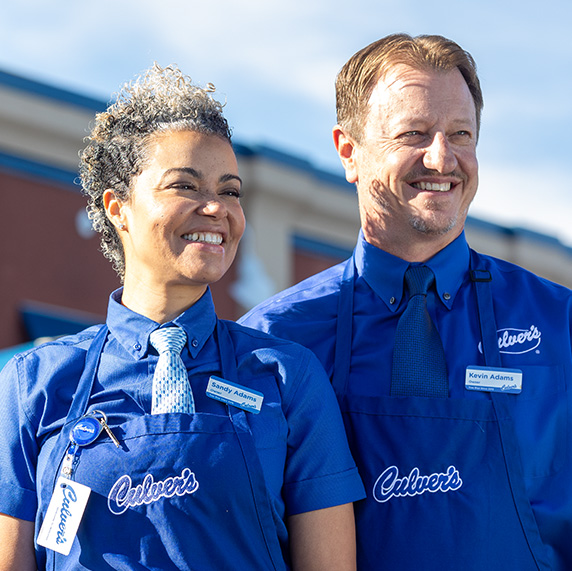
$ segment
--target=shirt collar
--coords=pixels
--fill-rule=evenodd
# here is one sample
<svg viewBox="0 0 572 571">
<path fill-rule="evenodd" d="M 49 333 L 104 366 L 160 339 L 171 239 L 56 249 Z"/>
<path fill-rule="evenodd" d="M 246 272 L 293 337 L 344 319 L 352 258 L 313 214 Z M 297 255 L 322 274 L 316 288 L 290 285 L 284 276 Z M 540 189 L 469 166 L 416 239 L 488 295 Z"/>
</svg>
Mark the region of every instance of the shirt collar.
<svg viewBox="0 0 572 571">
<path fill-rule="evenodd" d="M 359 238 L 355 251 L 355 262 L 358 273 L 385 303 L 390 311 L 396 312 L 404 295 L 404 274 L 410 264 L 406 261 L 390 254 L 368 243 L 360 230 Z M 463 232 L 457 238 L 425 263 L 434 272 L 436 281 L 436 290 L 442 303 L 450 310 L 455 297 L 461 285 L 469 267 L 469 249 Z"/>
<path fill-rule="evenodd" d="M 149 340 L 150 333 L 160 327 L 158 323 L 144 316 L 133 311 L 121 304 L 121 299 L 123 288 L 119 288 L 110 295 L 108 306 L 107 323 L 110 332 L 129 354 L 138 360 L 147 356 L 150 347 Z M 187 334 L 187 347 L 192 357 L 195 358 L 213 332 L 216 322 L 216 316 L 210 290 L 208 288 L 204 295 L 192 306 L 169 323 L 164 324 L 161 326 L 177 325 L 183 328 Z"/>
</svg>

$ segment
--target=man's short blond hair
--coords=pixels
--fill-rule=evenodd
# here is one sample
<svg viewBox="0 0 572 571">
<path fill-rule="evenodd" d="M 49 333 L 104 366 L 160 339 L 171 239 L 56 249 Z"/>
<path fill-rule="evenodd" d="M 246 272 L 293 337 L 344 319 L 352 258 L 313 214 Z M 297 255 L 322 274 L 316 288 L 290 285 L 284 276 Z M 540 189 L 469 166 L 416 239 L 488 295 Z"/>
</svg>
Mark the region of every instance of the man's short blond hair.
<svg viewBox="0 0 572 571">
<path fill-rule="evenodd" d="M 475 103 L 477 126 L 477 134 L 480 127 L 481 114 L 484 102 L 474 60 L 470 54 L 453 41 L 438 35 L 422 35 L 414 37 L 407 34 L 392 34 L 372 43 L 354 54 L 342 68 L 336 79 L 336 99 L 337 121 L 341 128 L 357 142 L 361 140 L 365 123 L 369 110 L 369 101 L 372 93 L 380 78 L 384 77 L 394 65 L 405 64 L 420 70 L 448 71 L 457 68 L 464 78 Z"/>
</svg>

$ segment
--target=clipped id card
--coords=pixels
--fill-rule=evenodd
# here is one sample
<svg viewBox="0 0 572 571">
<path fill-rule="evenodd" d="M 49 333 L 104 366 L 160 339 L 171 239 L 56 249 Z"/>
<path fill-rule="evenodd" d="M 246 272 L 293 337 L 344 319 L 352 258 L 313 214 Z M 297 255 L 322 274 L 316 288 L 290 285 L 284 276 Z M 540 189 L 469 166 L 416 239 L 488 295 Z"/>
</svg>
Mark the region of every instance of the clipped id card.
<svg viewBox="0 0 572 571">
<path fill-rule="evenodd" d="M 91 491 L 87 486 L 60 476 L 58 479 L 43 522 L 38 535 L 37 543 L 42 546 L 65 555 L 69 554 L 80 523 Z"/>
</svg>

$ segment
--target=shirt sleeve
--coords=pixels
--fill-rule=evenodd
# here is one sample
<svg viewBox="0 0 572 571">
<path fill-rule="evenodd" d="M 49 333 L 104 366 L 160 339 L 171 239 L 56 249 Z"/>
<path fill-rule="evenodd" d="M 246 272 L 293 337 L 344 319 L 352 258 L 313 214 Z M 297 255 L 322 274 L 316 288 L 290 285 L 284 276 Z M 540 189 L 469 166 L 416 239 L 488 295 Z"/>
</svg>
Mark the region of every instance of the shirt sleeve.
<svg viewBox="0 0 572 571">
<path fill-rule="evenodd" d="M 316 357 L 307 349 L 300 349 L 299 366 L 295 373 L 296 377 L 292 383 L 292 390 L 286 395 L 283 405 L 288 426 L 287 449 L 287 457 L 283 490 L 288 516 L 356 501 L 365 497 L 364 488 L 350 453 L 339 407 L 331 384 Z"/>
<path fill-rule="evenodd" d="M 21 519 L 33 521 L 37 508 L 37 503 L 35 478 L 38 449 L 32 423 L 30 421 L 24 406 L 25 401 L 20 381 L 20 373 L 23 366 L 22 358 L 16 356 L 0 371 L 0 512 Z"/>
</svg>

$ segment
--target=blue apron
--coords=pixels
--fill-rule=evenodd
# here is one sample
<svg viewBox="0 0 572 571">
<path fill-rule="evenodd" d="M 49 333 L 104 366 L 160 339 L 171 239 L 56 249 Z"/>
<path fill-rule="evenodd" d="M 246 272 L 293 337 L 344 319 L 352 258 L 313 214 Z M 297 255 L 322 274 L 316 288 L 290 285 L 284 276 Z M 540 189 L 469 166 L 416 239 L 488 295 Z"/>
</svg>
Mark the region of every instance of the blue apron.
<svg viewBox="0 0 572 571">
<path fill-rule="evenodd" d="M 517 441 L 509 409 L 509 400 L 517 395 L 489 393 L 490 399 L 474 400 L 410 397 L 376 397 L 348 394 L 347 388 L 350 371 L 355 264 L 352 258 L 346 266 L 340 290 L 333 383 L 341 408 L 351 449 L 361 474 L 367 494 L 366 499 L 355 503 L 359 570 L 406 570 L 521 571 L 550 569 L 549 556 L 542 542 L 532 509 L 526 495 Z M 501 367 L 490 283 L 490 273 L 477 267 L 478 259 L 473 255 L 471 277 L 476 289 L 478 312 L 486 366 Z"/>
<path fill-rule="evenodd" d="M 276 529 L 280 522 L 274 521 L 260 463 L 244 410 L 227 405 L 227 416 L 206 413 L 142 415 L 113 428 L 113 432 L 121 443 L 118 449 L 104 431 L 93 444 L 81 448 L 73 479 L 90 487 L 92 491 L 69 556 L 36 547 L 39 569 L 156 570 L 215 570 L 238 569 L 287 570 Z M 99 361 L 108 332 L 104 325 L 94 339 L 87 353 L 85 367 L 64 426 L 50 455 L 52 471 L 46 469 L 46 482 L 41 483 L 36 530 L 40 527 L 69 443 L 69 431 L 77 419 L 86 413 Z M 236 362 L 232 341 L 224 322 L 218 321 L 216 331 L 221 358 L 222 377 L 230 381 L 237 381 Z M 95 408 L 104 410 L 104 403 Z"/>
</svg>

